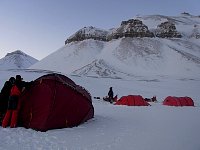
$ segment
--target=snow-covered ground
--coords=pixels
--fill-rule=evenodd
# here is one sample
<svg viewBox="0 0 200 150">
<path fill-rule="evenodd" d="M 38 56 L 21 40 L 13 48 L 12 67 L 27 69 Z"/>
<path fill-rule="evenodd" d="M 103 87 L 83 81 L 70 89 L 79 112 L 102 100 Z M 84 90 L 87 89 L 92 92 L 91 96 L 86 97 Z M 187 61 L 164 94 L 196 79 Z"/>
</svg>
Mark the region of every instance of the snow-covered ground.
<svg viewBox="0 0 200 150">
<path fill-rule="evenodd" d="M 91 93 L 92 97 L 97 96 L 104 97 L 107 93 L 110 86 L 112 86 L 115 94 L 120 98 L 121 96 L 130 94 L 141 95 L 149 98 L 156 95 L 159 103 L 151 103 L 152 106 L 137 107 L 121 106 L 116 106 L 101 100 L 93 99 L 93 103 L 95 112 L 94 118 L 77 127 L 52 130 L 45 132 L 38 132 L 34 130 L 20 127 L 16 128 L 4 128 L 0 127 L 0 150 L 84 150 L 134 150 L 132 149 L 141 150 L 200 150 L 200 129 L 199 131 L 200 123 L 200 96 L 199 92 L 200 86 L 200 77 L 195 77 L 187 78 L 179 76 L 147 76 L 137 76 L 129 80 L 121 79 L 99 78 L 95 78 L 72 76 L 68 76 L 78 84 L 86 88 Z M 34 72 L 30 72 L 17 70 L 9 71 L 0 71 L 0 89 L 8 78 L 17 74 L 21 74 L 25 81 L 30 81 L 47 73 L 42 71 Z M 195 107 L 175 107 L 162 105 L 162 101 L 169 95 L 176 96 L 189 96 L 195 101 Z"/>
</svg>

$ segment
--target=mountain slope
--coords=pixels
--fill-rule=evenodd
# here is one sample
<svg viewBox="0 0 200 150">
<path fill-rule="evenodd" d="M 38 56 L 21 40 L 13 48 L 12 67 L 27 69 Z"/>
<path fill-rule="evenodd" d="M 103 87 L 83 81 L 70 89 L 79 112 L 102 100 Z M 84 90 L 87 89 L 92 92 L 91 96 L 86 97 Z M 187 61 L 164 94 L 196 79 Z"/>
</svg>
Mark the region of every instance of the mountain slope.
<svg viewBox="0 0 200 150">
<path fill-rule="evenodd" d="M 30 68 L 33 69 L 48 69 L 54 71 L 62 72 L 66 73 L 70 73 L 79 68 L 92 62 L 101 52 L 104 46 L 104 42 L 102 41 L 97 41 L 92 39 L 88 39 L 83 41 L 70 43 L 62 47 L 55 52 L 51 54 L 37 63 L 31 66 Z"/>
<path fill-rule="evenodd" d="M 0 68 L 1 70 L 8 69 L 24 69 L 29 67 L 35 63 L 39 61 L 38 60 L 26 54 L 19 50 L 17 50 L 11 53 L 7 53 L 7 54 L 4 58 L 0 59 Z"/>
<path fill-rule="evenodd" d="M 118 72 L 122 72 L 125 74 L 139 75 L 144 74 L 153 74 L 162 75 L 167 74 L 169 75 L 174 74 L 197 75 L 200 71 L 200 47 L 191 42 L 183 40 L 173 40 L 154 38 L 155 39 L 143 38 L 120 38 L 122 39 L 115 40 L 105 44 L 104 48 L 101 53 L 97 58 L 100 61 L 94 61 L 96 62 L 103 61 L 107 66 L 106 70 L 115 70 L 116 74 L 107 74 L 108 78 L 109 77 L 115 78 L 116 76 L 124 78 L 125 76 Z M 76 70 L 73 74 L 77 72 L 77 75 L 87 75 L 91 76 L 92 73 L 93 77 L 96 71 L 96 76 L 101 76 L 105 77 L 104 70 L 99 70 L 97 67 L 95 71 L 94 69 L 96 64 L 91 63 L 90 66 L 93 64 L 93 69 L 88 70 L 88 65 Z M 79 72 L 86 72 L 83 74 Z M 192 46 L 195 49 L 191 49 Z"/>
</svg>

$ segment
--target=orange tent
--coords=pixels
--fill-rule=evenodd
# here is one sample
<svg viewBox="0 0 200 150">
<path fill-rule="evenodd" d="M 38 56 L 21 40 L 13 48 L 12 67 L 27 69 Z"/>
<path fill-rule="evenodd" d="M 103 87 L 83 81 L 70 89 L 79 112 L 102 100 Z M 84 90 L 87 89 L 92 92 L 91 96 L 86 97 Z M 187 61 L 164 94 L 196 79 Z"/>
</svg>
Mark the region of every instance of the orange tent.
<svg viewBox="0 0 200 150">
<path fill-rule="evenodd" d="M 116 105 L 121 105 L 136 106 L 146 106 L 151 105 L 149 103 L 144 100 L 142 96 L 138 95 L 127 95 L 129 96 L 124 96 L 119 99 L 115 104 Z"/>
<path fill-rule="evenodd" d="M 194 106 L 194 104 L 193 100 L 189 97 L 175 97 L 169 96 L 166 98 L 165 99 L 163 102 L 163 105 L 174 106 Z"/>
</svg>

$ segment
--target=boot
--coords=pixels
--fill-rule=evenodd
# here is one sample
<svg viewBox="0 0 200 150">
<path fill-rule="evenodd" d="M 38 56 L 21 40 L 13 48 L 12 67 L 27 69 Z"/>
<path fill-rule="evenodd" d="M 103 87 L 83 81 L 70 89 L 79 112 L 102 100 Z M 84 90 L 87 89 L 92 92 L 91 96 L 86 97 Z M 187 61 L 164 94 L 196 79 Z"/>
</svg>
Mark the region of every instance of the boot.
<svg viewBox="0 0 200 150">
<path fill-rule="evenodd" d="M 10 121 L 12 113 L 12 110 L 7 110 L 7 111 L 2 122 L 2 127 L 5 128 L 7 127 Z"/>
<path fill-rule="evenodd" d="M 11 121 L 10 128 L 15 128 L 17 126 L 18 114 L 18 110 L 14 110 L 12 114 Z"/>
</svg>

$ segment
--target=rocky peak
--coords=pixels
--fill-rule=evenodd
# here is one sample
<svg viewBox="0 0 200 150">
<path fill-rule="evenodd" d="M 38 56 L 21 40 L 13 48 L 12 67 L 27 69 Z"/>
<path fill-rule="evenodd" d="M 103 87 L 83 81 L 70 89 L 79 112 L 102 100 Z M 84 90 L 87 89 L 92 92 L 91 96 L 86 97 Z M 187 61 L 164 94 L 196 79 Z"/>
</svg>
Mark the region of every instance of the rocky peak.
<svg viewBox="0 0 200 150">
<path fill-rule="evenodd" d="M 7 53 L 5 57 L 1 59 L 0 60 L 0 68 L 3 69 L 22 69 L 27 68 L 34 64 L 34 63 L 38 62 L 38 60 L 26 54 L 20 50 L 16 50 L 16 51 L 9 53 Z"/>
<path fill-rule="evenodd" d="M 76 32 L 75 34 L 68 38 L 65 42 L 65 44 L 70 43 L 74 41 L 82 41 L 86 39 L 92 39 L 97 40 L 106 41 L 106 37 L 108 33 L 109 32 L 101 29 L 100 29 L 90 26 L 89 27 L 85 27 Z"/>
<path fill-rule="evenodd" d="M 177 32 L 175 24 L 169 21 L 165 21 L 167 22 L 164 22 L 158 25 L 156 31 L 156 37 L 165 38 L 180 38 L 183 36 L 178 32 Z"/>
<path fill-rule="evenodd" d="M 131 19 L 127 21 L 122 21 L 121 24 L 121 26 L 114 31 L 108 36 L 108 40 L 117 39 L 123 37 L 154 37 L 154 34 L 148 30 L 148 27 L 142 23 L 143 22 L 137 19 Z"/>
<path fill-rule="evenodd" d="M 20 50 L 16 50 L 16 51 L 9 53 L 7 53 L 5 57 L 15 55 L 19 55 L 28 56 Z"/>
<path fill-rule="evenodd" d="M 183 12 L 183 13 L 180 14 L 186 16 L 191 16 L 191 14 L 187 12 Z"/>
<path fill-rule="evenodd" d="M 198 25 L 194 25 L 194 27 L 192 31 L 192 35 L 191 33 L 190 38 L 193 38 L 200 39 L 200 26 Z"/>
</svg>

